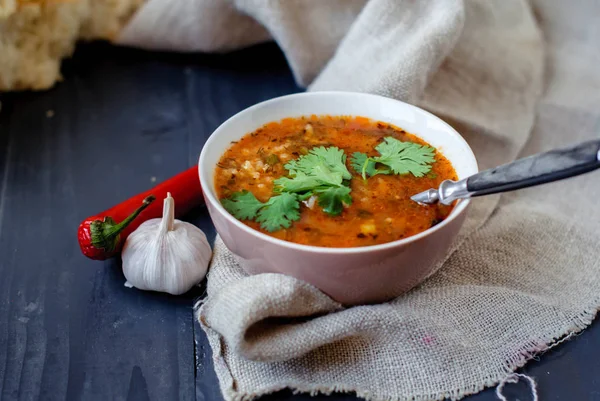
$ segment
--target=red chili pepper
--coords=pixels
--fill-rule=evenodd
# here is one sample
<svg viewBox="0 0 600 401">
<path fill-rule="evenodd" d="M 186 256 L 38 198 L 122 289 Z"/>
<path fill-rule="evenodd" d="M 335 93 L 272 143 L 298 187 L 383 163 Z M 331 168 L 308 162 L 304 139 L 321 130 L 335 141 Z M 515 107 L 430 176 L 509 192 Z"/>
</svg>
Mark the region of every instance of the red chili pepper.
<svg viewBox="0 0 600 401">
<path fill-rule="evenodd" d="M 150 190 L 133 197 L 99 214 L 83 220 L 78 229 L 78 239 L 81 250 L 85 256 L 97 260 L 104 260 L 112 257 L 120 252 L 127 236 L 146 220 L 162 217 L 163 206 L 162 202 L 153 202 L 156 198 L 164 199 L 169 191 L 175 201 L 175 213 L 176 217 L 182 216 L 195 207 L 204 203 L 197 167 L 193 167 L 161 183 Z"/>
</svg>

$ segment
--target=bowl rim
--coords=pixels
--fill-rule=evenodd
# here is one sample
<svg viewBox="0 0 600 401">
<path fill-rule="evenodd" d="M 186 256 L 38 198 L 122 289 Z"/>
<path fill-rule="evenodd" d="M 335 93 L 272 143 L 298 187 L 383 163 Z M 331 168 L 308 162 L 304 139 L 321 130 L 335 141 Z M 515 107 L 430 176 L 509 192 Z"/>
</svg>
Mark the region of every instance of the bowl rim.
<svg viewBox="0 0 600 401">
<path fill-rule="evenodd" d="M 405 105 L 437 121 L 447 128 L 454 139 L 463 143 L 469 152 L 467 156 L 471 158 L 475 165 L 476 174 L 479 170 L 478 162 L 471 148 L 464 138 L 450 125 L 439 117 L 430 112 L 419 107 L 393 98 L 368 93 L 345 91 L 316 91 L 314 92 L 304 92 L 285 95 L 273 98 L 257 103 L 238 112 L 221 123 L 211 134 L 203 146 L 198 161 L 198 170 L 200 182 L 206 203 L 210 203 L 223 217 L 238 228 L 264 241 L 280 246 L 300 251 L 315 252 L 329 254 L 359 254 L 383 251 L 412 243 L 431 235 L 447 226 L 460 215 L 465 212 L 470 203 L 470 199 L 459 200 L 448 217 L 438 224 L 412 236 L 385 243 L 358 247 L 339 248 L 300 244 L 279 239 L 265 234 L 246 225 L 226 211 L 214 193 L 214 188 L 210 189 L 206 187 L 207 183 L 204 177 L 208 173 L 207 169 L 203 168 L 208 150 L 217 139 L 219 132 L 225 130 L 230 123 L 244 114 L 250 113 L 269 104 L 279 102 L 289 98 L 324 96 L 353 96 L 397 102 Z M 210 173 L 214 174 L 215 166 L 211 166 Z M 418 133 L 410 132 L 418 137 Z M 373 118 L 365 114 L 366 118 Z"/>
</svg>

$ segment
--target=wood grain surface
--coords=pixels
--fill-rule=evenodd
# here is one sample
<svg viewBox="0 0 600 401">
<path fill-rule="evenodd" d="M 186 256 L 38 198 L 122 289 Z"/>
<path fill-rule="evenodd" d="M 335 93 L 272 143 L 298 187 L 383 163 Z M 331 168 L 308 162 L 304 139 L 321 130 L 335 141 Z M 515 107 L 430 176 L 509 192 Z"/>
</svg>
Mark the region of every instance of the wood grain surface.
<svg viewBox="0 0 600 401">
<path fill-rule="evenodd" d="M 103 210 L 195 164 L 204 141 L 218 125 L 233 114 L 261 100 L 299 91 L 280 51 L 272 43 L 226 55 L 180 55 L 158 54 L 94 44 L 82 46 L 64 68 L 65 81 L 47 92 L 1 94 L 0 131 L 0 400 L 222 400 L 212 365 L 210 349 L 204 335 L 193 319 L 192 303 L 204 293 L 200 287 L 180 298 L 126 288 L 119 261 L 95 262 L 81 256 L 75 236 L 78 223 L 87 216 Z M 537 379 L 541 400 L 600 401 L 600 330 L 597 323 L 574 340 L 558 347 L 528 365 L 524 371 Z M 205 210 L 200 208 L 187 217 L 214 239 L 214 230 Z M 528 400 L 526 388 L 520 384 L 507 387 L 509 399 Z M 281 392 L 264 398 L 268 400 L 308 400 L 310 396 Z M 475 401 L 496 400 L 492 389 L 467 399 Z M 350 400 L 351 394 L 316 398 Z"/>
</svg>

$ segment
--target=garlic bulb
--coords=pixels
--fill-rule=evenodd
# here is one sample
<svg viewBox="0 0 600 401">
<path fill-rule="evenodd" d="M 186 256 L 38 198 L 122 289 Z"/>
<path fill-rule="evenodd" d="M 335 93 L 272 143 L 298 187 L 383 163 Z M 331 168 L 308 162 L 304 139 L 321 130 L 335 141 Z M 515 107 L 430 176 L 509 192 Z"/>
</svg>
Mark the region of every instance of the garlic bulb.
<svg viewBox="0 0 600 401">
<path fill-rule="evenodd" d="M 129 235 L 124 245 L 122 252 L 123 272 L 130 286 L 143 290 L 159 291 L 177 295 L 185 293 L 205 277 L 212 252 L 205 234 L 197 227 L 189 223 L 174 219 L 174 200 L 169 192 L 164 201 L 162 218 L 151 219 L 145 222 Z"/>
</svg>

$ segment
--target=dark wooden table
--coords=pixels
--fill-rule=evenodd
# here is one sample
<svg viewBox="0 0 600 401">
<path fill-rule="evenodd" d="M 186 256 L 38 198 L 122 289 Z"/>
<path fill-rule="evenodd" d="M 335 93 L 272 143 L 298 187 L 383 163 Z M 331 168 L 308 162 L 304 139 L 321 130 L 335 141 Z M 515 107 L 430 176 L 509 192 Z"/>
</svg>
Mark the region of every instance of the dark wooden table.
<svg viewBox="0 0 600 401">
<path fill-rule="evenodd" d="M 2 94 L 0 118 L 0 400 L 221 400 L 208 343 L 193 317 L 192 302 L 203 294 L 201 287 L 179 298 L 125 288 L 119 261 L 95 262 L 81 256 L 75 236 L 79 221 L 194 165 L 205 140 L 222 121 L 244 108 L 262 100 L 302 90 L 296 86 L 280 51 L 270 44 L 226 55 L 179 55 L 155 54 L 97 44 L 81 46 L 72 60 L 64 64 L 65 81 L 48 92 Z M 524 371 L 537 379 L 541 400 L 600 400 L 600 329 L 597 323 L 571 342 L 559 346 L 528 365 Z M 214 239 L 214 230 L 205 210 L 200 208 L 188 217 Z M 529 400 L 524 384 L 507 387 L 510 399 Z M 311 397 L 282 392 L 264 398 L 306 400 Z M 496 400 L 491 389 L 468 399 L 474 401 Z M 343 400 L 355 399 L 349 395 L 336 395 L 328 398 Z"/>
</svg>

